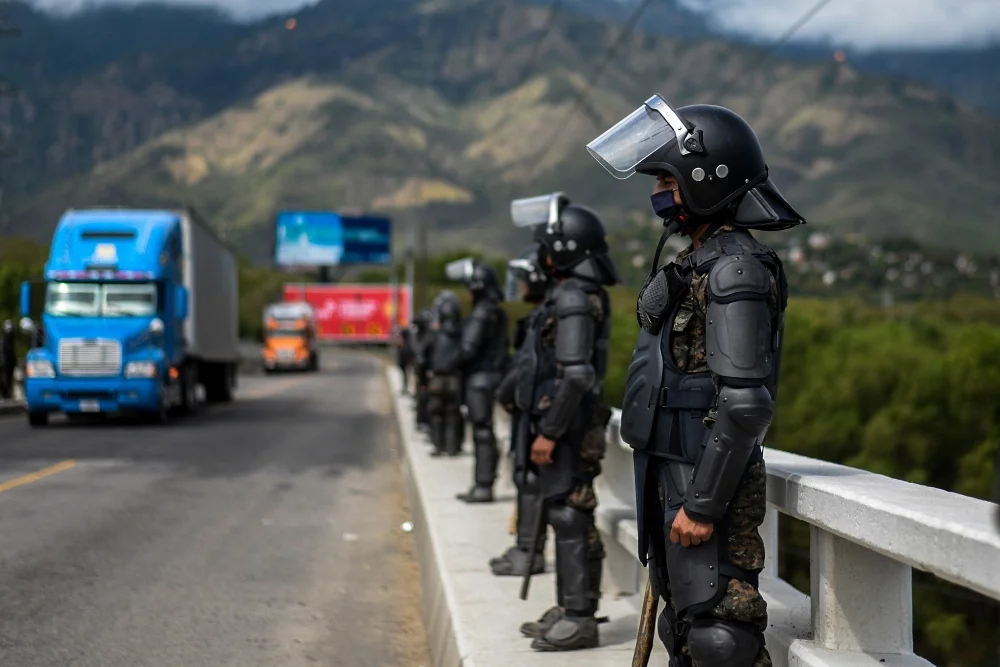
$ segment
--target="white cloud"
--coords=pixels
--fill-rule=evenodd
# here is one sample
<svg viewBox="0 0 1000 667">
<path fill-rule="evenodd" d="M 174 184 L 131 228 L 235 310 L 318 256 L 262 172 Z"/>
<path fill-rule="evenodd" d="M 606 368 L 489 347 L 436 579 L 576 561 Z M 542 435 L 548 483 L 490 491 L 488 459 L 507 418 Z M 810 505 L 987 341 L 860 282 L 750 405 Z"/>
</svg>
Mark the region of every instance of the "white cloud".
<svg viewBox="0 0 1000 667">
<path fill-rule="evenodd" d="M 84 8 L 100 5 L 134 5 L 155 3 L 160 4 L 171 4 L 201 7 L 215 7 L 223 10 L 238 19 L 251 19 L 279 13 L 294 11 L 308 5 L 314 5 L 318 0 L 29 0 L 32 4 L 44 10 L 59 14 L 72 13 Z"/>
<path fill-rule="evenodd" d="M 792 42 L 820 42 L 863 50 L 890 48 L 930 49 L 944 47 L 979 47 L 990 44 L 1000 44 L 1000 0 L 832 0 L 795 34 Z M 708 16 L 721 31 L 772 42 L 781 36 L 819 0 L 678 0 L 684 7 Z"/>
</svg>

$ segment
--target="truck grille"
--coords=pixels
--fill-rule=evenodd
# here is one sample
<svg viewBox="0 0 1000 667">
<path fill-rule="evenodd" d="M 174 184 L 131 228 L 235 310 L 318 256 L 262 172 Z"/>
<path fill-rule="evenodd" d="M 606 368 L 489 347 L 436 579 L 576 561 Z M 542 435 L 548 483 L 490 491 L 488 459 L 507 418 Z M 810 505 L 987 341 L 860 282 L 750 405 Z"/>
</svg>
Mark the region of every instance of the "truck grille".
<svg viewBox="0 0 1000 667">
<path fill-rule="evenodd" d="M 119 342 L 111 339 L 66 339 L 59 342 L 59 374 L 70 376 L 112 376 L 120 374 L 121 370 L 122 350 Z"/>
</svg>

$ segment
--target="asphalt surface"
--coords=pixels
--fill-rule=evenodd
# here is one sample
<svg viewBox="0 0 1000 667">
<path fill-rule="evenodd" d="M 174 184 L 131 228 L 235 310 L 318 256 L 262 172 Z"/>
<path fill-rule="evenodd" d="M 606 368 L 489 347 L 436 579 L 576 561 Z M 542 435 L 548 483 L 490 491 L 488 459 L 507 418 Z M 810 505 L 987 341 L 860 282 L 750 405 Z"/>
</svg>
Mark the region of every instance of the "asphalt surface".
<svg viewBox="0 0 1000 667">
<path fill-rule="evenodd" d="M 326 355 L 321 373 L 242 378 L 235 403 L 177 419 L 161 427 L 125 422 L 70 423 L 60 420 L 43 429 L 31 429 L 22 416 L 0 418 L 0 665 L 22 667 L 168 667 L 430 666 L 419 614 L 419 579 L 410 536 L 400 526 L 408 518 L 402 486 L 396 427 L 379 360 L 361 355 Z"/>
</svg>

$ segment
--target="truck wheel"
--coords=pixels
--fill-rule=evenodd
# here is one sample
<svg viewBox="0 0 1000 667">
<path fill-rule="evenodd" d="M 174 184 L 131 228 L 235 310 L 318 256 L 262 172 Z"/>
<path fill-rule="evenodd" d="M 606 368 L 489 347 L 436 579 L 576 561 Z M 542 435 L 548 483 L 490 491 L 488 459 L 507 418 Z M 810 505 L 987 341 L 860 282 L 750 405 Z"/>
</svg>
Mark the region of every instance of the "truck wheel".
<svg viewBox="0 0 1000 667">
<path fill-rule="evenodd" d="M 220 384 L 220 402 L 227 403 L 233 401 L 235 383 L 236 365 L 225 364 L 220 366 L 219 378 Z"/>
<path fill-rule="evenodd" d="M 197 397 L 197 379 L 193 367 L 189 366 L 183 372 L 183 377 L 181 389 L 182 402 L 181 407 L 182 414 L 192 414 L 197 411 L 198 404 Z"/>
<path fill-rule="evenodd" d="M 29 425 L 32 427 L 43 427 L 47 425 L 49 416 L 48 412 L 29 412 L 28 417 Z"/>
</svg>

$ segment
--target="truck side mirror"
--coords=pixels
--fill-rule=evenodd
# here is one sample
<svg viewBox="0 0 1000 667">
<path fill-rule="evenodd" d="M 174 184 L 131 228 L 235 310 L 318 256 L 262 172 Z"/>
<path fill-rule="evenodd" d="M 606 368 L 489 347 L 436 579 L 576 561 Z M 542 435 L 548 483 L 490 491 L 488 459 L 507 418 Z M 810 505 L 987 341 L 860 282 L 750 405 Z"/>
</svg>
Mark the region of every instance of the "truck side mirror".
<svg viewBox="0 0 1000 667">
<path fill-rule="evenodd" d="M 31 303 L 31 283 L 26 281 L 21 283 L 20 288 L 19 300 L 20 302 L 20 313 L 23 317 L 27 317 L 30 315 Z"/>
<path fill-rule="evenodd" d="M 187 318 L 189 306 L 189 294 L 187 288 L 181 286 L 177 288 L 176 299 L 176 313 L 178 318 L 182 320 Z"/>
</svg>

